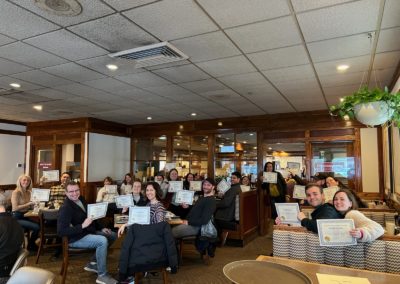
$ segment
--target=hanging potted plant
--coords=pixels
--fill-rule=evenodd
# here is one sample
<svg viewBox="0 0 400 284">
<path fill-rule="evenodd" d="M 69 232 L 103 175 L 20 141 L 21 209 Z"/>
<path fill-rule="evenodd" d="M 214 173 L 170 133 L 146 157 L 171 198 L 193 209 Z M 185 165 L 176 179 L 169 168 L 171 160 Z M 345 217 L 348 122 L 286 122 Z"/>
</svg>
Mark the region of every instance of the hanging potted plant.
<svg viewBox="0 0 400 284">
<path fill-rule="evenodd" d="M 400 126 L 400 92 L 392 94 L 388 91 L 387 87 L 383 90 L 377 88 L 373 90 L 368 90 L 368 88 L 364 87 L 352 95 L 344 97 L 339 104 L 330 107 L 330 111 L 331 115 L 338 115 L 345 119 L 353 119 L 355 118 L 362 123 L 369 126 L 381 125 L 387 122 L 397 124 L 395 125 Z"/>
</svg>

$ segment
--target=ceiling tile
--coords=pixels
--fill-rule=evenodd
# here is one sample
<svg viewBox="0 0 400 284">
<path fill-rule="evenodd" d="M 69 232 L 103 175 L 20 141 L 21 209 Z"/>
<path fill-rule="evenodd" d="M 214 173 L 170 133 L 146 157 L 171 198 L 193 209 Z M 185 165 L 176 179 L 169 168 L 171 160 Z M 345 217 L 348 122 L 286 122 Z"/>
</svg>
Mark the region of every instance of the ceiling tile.
<svg viewBox="0 0 400 284">
<path fill-rule="evenodd" d="M 115 9 L 119 11 L 120 11 L 133 8 L 151 3 L 156 2 L 161 0 L 123 0 L 125 1 L 117 0 L 103 0 L 110 5 Z"/>
<path fill-rule="evenodd" d="M 193 81 L 202 80 L 210 78 L 210 76 L 205 73 L 193 64 L 189 64 L 191 65 L 186 65 L 156 70 L 152 72 L 172 82 L 177 83 L 181 83 Z"/>
<path fill-rule="evenodd" d="M 0 1 L 0 33 L 20 40 L 25 38 L 34 36 L 51 31 L 55 30 L 60 28 L 60 27 L 17 6 L 6 1 Z"/>
<path fill-rule="evenodd" d="M 106 75 L 113 77 L 113 76 L 145 72 L 146 70 L 142 68 L 135 68 L 135 62 L 131 60 L 113 58 L 107 55 L 103 55 L 105 56 L 101 56 L 77 61 L 76 63 L 87 67 L 91 69 Z M 118 66 L 118 69 L 114 71 L 110 70 L 105 66 L 109 64 L 114 64 Z"/>
<path fill-rule="evenodd" d="M 274 18 L 290 14 L 290 10 L 285 1 L 276 1 L 254 0 L 249 1 L 235 0 L 198 0 L 200 4 L 207 12 L 221 27 L 226 28 Z"/>
<path fill-rule="evenodd" d="M 60 65 L 45 68 L 41 69 L 42 71 L 61 77 L 74 81 L 79 82 L 92 80 L 99 79 L 105 77 L 105 75 L 99 73 L 86 68 L 81 66 L 74 63 L 68 63 Z"/>
<path fill-rule="evenodd" d="M 33 69 L 29 67 L 21 64 L 4 59 L 0 58 L 0 74 L 5 75 L 7 75 L 22 72 Z"/>
<path fill-rule="evenodd" d="M 55 13 L 48 12 L 38 7 L 33 3 L 36 1 L 16 0 L 9 0 L 31 11 L 36 14 L 41 16 L 53 22 L 63 26 L 68 26 L 100 17 L 102 17 L 108 14 L 114 13 L 114 10 L 99 1 L 95 0 L 80 0 L 78 1 L 82 8 L 82 12 L 78 15 L 72 16 L 73 17 L 55 15 Z"/>
<path fill-rule="evenodd" d="M 211 60 L 226 57 L 228 57 L 241 54 L 240 52 L 233 44 L 221 31 L 215 32 L 173 41 L 172 44 L 189 56 L 192 62 L 198 62 Z"/>
<path fill-rule="evenodd" d="M 248 73 L 256 71 L 252 64 L 243 56 L 236 56 L 234 57 L 226 58 L 209 61 L 198 63 L 196 65 L 211 75 L 215 77 L 219 77 L 224 76 L 244 73 Z"/>
<path fill-rule="evenodd" d="M 49 87 L 66 84 L 71 83 L 71 81 L 49 74 L 39 70 L 30 70 L 32 71 L 27 71 L 22 73 L 14 74 L 12 76 L 13 78 L 17 78 L 22 80 L 36 84 L 39 84 L 43 86 Z"/>
<path fill-rule="evenodd" d="M 363 79 L 365 82 L 366 78 L 364 72 L 349 73 L 347 72 L 345 73 L 339 74 L 333 75 L 333 74 L 325 76 L 320 76 L 320 81 L 323 87 L 331 87 L 343 85 L 348 85 L 361 84 Z"/>
<path fill-rule="evenodd" d="M 318 76 L 321 76 L 333 74 L 334 75 L 340 73 L 347 73 L 351 72 L 351 73 L 363 71 L 368 71 L 369 67 L 370 59 L 370 55 L 365 55 L 367 56 L 362 56 L 337 60 L 331 61 L 327 61 L 314 64 L 315 68 L 317 72 Z M 341 65 L 347 65 L 350 67 L 345 72 L 337 70 L 337 66 Z"/>
<path fill-rule="evenodd" d="M 334 39 L 311 43 L 307 44 L 308 49 L 313 62 L 329 61 L 357 56 L 361 56 L 365 55 L 370 54 L 372 45 L 371 39 L 365 34 L 358 35 L 338 38 Z"/>
<path fill-rule="evenodd" d="M 11 43 L 15 41 L 17 41 L 13 39 L 4 35 L 0 34 L 0 46 Z"/>
<path fill-rule="evenodd" d="M 400 13 L 400 1 L 396 0 L 386 0 L 385 3 L 384 12 L 381 26 L 383 29 L 386 28 L 396 27 L 400 26 L 400 21 L 399 17 Z"/>
<path fill-rule="evenodd" d="M 366 0 L 364 1 L 358 1 L 345 4 L 297 14 L 297 18 L 306 42 L 309 42 L 339 37 L 352 35 L 360 33 L 364 33 L 375 30 L 377 22 L 380 1 L 372 0 Z"/>
<path fill-rule="evenodd" d="M 298 12 L 315 9 L 341 4 L 347 2 L 354 1 L 352 0 L 326 0 L 322 1 L 318 0 L 306 0 L 308 1 L 300 0 L 291 0 L 292 3 L 295 11 Z"/>
<path fill-rule="evenodd" d="M 109 92 L 114 93 L 121 91 L 129 90 L 133 87 L 130 85 L 115 79 L 111 78 L 101 78 L 103 79 L 99 79 L 90 81 L 86 81 L 81 84 L 83 84 L 95 88 Z"/>
<path fill-rule="evenodd" d="M 252 98 L 257 97 L 269 98 L 277 96 L 281 96 L 278 92 L 271 84 L 267 82 L 267 83 L 263 84 L 251 85 L 240 86 L 234 87 L 234 90 L 238 92 L 240 94 L 250 99 L 254 99 Z"/>
<path fill-rule="evenodd" d="M 36 103 L 50 101 L 54 100 L 52 99 L 38 95 L 26 92 L 21 92 L 23 93 L 17 93 L 5 96 L 6 97 L 10 99 L 19 100 L 26 103 Z"/>
<path fill-rule="evenodd" d="M 307 91 L 311 89 L 319 89 L 319 86 L 318 82 L 315 77 L 313 78 L 308 78 L 289 81 L 287 81 L 275 82 L 276 87 L 283 93 L 290 91 Z"/>
<path fill-rule="evenodd" d="M 50 88 L 43 88 L 45 89 L 40 89 L 29 91 L 29 93 L 33 94 L 38 95 L 52 99 L 58 100 L 72 98 L 70 97 L 75 97 L 75 95 Z"/>
<path fill-rule="evenodd" d="M 7 97 L 9 96 L 0 96 L 0 104 L 5 105 L 15 106 L 18 105 L 25 105 L 27 102 L 23 100 L 13 99 Z"/>
<path fill-rule="evenodd" d="M 25 42 L 32 45 L 70 60 L 77 60 L 107 54 L 107 51 L 65 30 L 61 30 L 52 32 L 25 40 Z"/>
<path fill-rule="evenodd" d="M 226 32 L 231 39 L 235 42 L 244 53 L 250 53 L 259 51 L 294 45 L 302 43 L 302 41 L 297 27 L 292 16 L 282 18 L 238 27 L 226 30 Z"/>
<path fill-rule="evenodd" d="M 17 90 L 25 91 L 28 91 L 36 89 L 40 89 L 44 87 L 36 84 L 33 84 L 26 81 L 21 80 L 6 76 L 2 76 L 4 77 L 0 77 L 0 87 L 1 87 L 8 90 L 9 89 L 11 89 L 12 88 L 8 85 L 11 83 L 18 83 L 22 86 Z"/>
<path fill-rule="evenodd" d="M 0 47 L 0 57 L 4 58 L 36 68 L 39 68 L 56 65 L 68 62 L 68 61 L 59 57 L 26 44 L 21 42 L 16 42 Z"/>
<path fill-rule="evenodd" d="M 162 41 L 177 39 L 218 30 L 218 28 L 207 16 L 193 1 L 171 0 L 165 0 L 137 8 L 123 13 L 127 17 L 146 30 L 150 31 Z"/>
<path fill-rule="evenodd" d="M 252 73 L 233 75 L 227 76 L 219 78 L 219 80 L 227 85 L 232 88 L 247 86 L 268 84 L 268 81 L 258 72 L 254 72 Z"/>
<path fill-rule="evenodd" d="M 132 74 L 117 76 L 115 77 L 120 80 L 141 88 L 160 86 L 167 85 L 171 84 L 171 83 L 160 77 L 150 72 L 144 72 L 142 73 Z"/>
<path fill-rule="evenodd" d="M 94 88 L 77 83 L 71 83 L 73 84 L 61 85 L 54 87 L 54 88 L 63 92 L 71 94 L 77 96 L 91 97 L 95 97 L 98 95 L 104 95 L 108 93 L 106 93 Z"/>
<path fill-rule="evenodd" d="M 145 89 L 150 92 L 170 99 L 176 102 L 180 102 L 184 103 L 185 102 L 204 101 L 204 98 L 185 89 L 177 85 L 167 85 L 169 86 L 151 87 Z"/>
<path fill-rule="evenodd" d="M 394 28 L 381 31 L 379 37 L 377 49 L 377 52 L 394 51 L 400 50 L 400 27 L 396 28 Z"/>
<path fill-rule="evenodd" d="M 370 87 L 374 88 L 376 87 L 383 88 L 386 86 L 388 86 L 388 81 L 389 83 L 391 82 L 396 71 L 396 70 L 395 66 L 394 68 L 390 68 L 377 70 L 373 70 L 371 77 L 370 83 Z"/>
<path fill-rule="evenodd" d="M 302 45 L 297 45 L 299 46 L 295 46 L 266 51 L 260 52 L 258 53 L 248 54 L 249 59 L 261 70 L 276 69 L 276 68 L 289 67 L 291 66 L 308 64 L 309 62 L 306 51 Z"/>
<path fill-rule="evenodd" d="M 391 52 L 379 53 L 375 55 L 374 68 L 375 69 L 383 69 L 392 67 L 396 67 L 400 61 L 400 51 L 394 51 L 396 52 Z"/>
<path fill-rule="evenodd" d="M 101 46 L 111 52 L 116 52 L 157 43 L 158 43 L 158 40 L 125 18 L 117 14 L 115 14 L 88 22 L 68 28 L 68 29 L 84 38 L 85 38 Z"/>
<path fill-rule="evenodd" d="M 180 84 L 180 86 L 181 86 L 196 93 L 201 93 L 209 91 L 225 89 L 226 87 L 221 83 L 214 79 L 208 79 L 206 80 L 197 81 L 186 83 Z"/>
<path fill-rule="evenodd" d="M 323 87 L 325 95 L 327 99 L 329 105 L 338 104 L 341 97 L 344 97 L 352 94 L 357 91 L 360 87 L 360 86 L 359 82 L 358 84 L 350 85 L 346 85 L 330 87 Z"/>
<path fill-rule="evenodd" d="M 315 76 L 312 68 L 310 64 L 305 64 L 307 65 L 300 65 L 291 67 L 283 68 L 268 70 L 261 72 L 272 82 L 280 82 L 289 81 L 308 78 L 315 78 Z"/>
</svg>

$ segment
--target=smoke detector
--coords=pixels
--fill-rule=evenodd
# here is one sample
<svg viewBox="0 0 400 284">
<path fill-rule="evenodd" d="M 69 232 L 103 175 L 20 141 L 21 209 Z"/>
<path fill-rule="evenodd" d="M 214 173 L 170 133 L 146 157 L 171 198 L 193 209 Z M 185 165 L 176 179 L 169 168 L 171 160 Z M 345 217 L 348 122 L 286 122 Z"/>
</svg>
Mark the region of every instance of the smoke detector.
<svg viewBox="0 0 400 284">
<path fill-rule="evenodd" d="M 135 68 L 140 68 L 164 64 L 187 59 L 189 57 L 168 42 L 163 42 L 159 43 L 150 45 L 127 50 L 111 54 L 109 54 L 110 57 L 126 59 L 135 61 Z"/>
<path fill-rule="evenodd" d="M 34 2 L 36 6 L 43 10 L 59 16 L 75 16 L 79 15 L 82 11 L 82 7 L 78 1 L 76 0 L 35 0 Z"/>
</svg>

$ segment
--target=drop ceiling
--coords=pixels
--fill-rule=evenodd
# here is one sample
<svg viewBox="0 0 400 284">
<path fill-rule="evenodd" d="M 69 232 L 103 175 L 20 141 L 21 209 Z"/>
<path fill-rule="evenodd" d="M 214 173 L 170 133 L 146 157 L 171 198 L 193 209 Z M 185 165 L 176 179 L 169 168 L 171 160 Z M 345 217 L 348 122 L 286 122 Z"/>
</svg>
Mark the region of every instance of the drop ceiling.
<svg viewBox="0 0 400 284">
<path fill-rule="evenodd" d="M 381 87 L 395 83 L 400 61 L 400 0 L 363 0 L 357 1 L 335 0 L 161 0 L 78 0 L 83 11 L 77 16 L 58 16 L 36 6 L 33 0 L 1 0 L 0 5 L 0 90 L 0 118 L 26 122 L 81 117 L 92 117 L 127 124 L 166 122 L 320 110 L 326 110 L 343 96 L 357 90 L 362 83 Z M 189 60 L 145 68 L 136 69 L 133 62 L 109 57 L 110 53 L 161 42 L 168 41 L 189 56 Z M 343 63 L 350 66 L 346 72 L 339 73 L 335 68 Z M 116 64 L 119 68 L 114 72 L 106 68 L 106 64 Z M 16 82 L 22 86 L 13 91 L 9 84 Z M 38 104 L 43 106 L 41 113 L 32 108 Z"/>
</svg>

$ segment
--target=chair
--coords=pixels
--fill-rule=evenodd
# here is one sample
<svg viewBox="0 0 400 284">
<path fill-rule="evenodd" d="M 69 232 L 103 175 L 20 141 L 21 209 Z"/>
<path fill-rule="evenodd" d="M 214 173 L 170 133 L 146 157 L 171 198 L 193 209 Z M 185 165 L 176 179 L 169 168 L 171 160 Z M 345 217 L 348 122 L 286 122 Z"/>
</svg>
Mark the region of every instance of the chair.
<svg viewBox="0 0 400 284">
<path fill-rule="evenodd" d="M 57 231 L 56 221 L 58 217 L 58 209 L 49 209 L 47 210 L 40 210 L 39 213 L 40 233 L 39 231 L 40 242 L 39 244 L 35 263 L 37 264 L 40 256 L 43 250 L 50 247 L 61 247 L 61 243 L 58 239 L 55 243 L 45 244 L 49 240 L 53 241 L 53 240 L 58 238 Z"/>
<path fill-rule="evenodd" d="M 81 254 L 91 252 L 92 252 L 96 249 L 85 249 L 71 248 L 69 247 L 68 238 L 64 236 L 62 239 L 62 248 L 63 260 L 61 268 L 60 275 L 62 275 L 62 279 L 61 283 L 64 284 L 66 280 L 66 278 L 69 262 L 69 258 L 70 254 Z"/>
<path fill-rule="evenodd" d="M 195 240 L 196 240 L 196 236 L 194 235 L 192 236 L 188 236 L 177 239 L 178 241 L 178 260 L 180 265 L 182 263 L 183 253 L 183 247 L 185 243 L 189 243 L 194 244 Z"/>
<path fill-rule="evenodd" d="M 36 284 L 54 284 L 55 282 L 55 277 L 54 273 L 51 272 L 40 268 L 27 266 L 25 266 L 20 268 L 11 276 L 12 277 L 8 280 L 7 284 L 19 284 L 23 283 Z"/>
<path fill-rule="evenodd" d="M 10 272 L 10 276 L 11 276 L 20 268 L 26 265 L 27 261 L 27 256 L 28 258 L 29 253 L 26 249 L 22 248 L 20 251 L 19 255 L 12 268 Z"/>
</svg>

